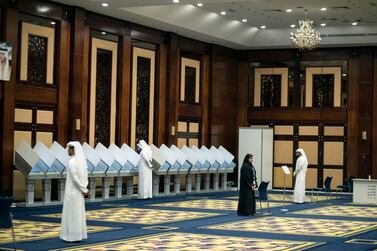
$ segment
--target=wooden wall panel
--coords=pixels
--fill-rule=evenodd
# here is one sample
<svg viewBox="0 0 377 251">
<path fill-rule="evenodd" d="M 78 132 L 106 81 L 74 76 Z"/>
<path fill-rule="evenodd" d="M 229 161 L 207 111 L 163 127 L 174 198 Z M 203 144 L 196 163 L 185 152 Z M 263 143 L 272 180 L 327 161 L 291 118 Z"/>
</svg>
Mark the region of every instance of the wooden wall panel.
<svg viewBox="0 0 377 251">
<path fill-rule="evenodd" d="M 211 112 L 210 119 L 211 131 L 210 129 L 211 136 L 211 140 L 210 144 L 217 146 L 222 145 L 230 151 L 231 153 L 236 154 L 237 150 L 236 141 L 237 143 L 237 117 L 238 111 L 237 107 L 238 89 L 237 85 L 239 67 L 238 69 L 238 62 L 235 51 L 219 46 L 214 46 L 213 51 L 213 62 L 211 88 L 210 101 L 211 99 Z"/>
<path fill-rule="evenodd" d="M 237 98 L 237 128 L 239 127 L 243 127 L 248 126 L 247 118 L 248 102 L 249 93 L 248 86 L 248 64 L 246 60 L 241 60 L 238 64 L 238 78 L 237 87 L 238 91 Z"/>
<path fill-rule="evenodd" d="M 17 10 L 12 8 L 8 8 L 5 14 L 4 23 L 4 40 L 12 44 L 13 48 L 12 53 L 12 72 L 10 80 L 5 85 L 2 81 L 3 88 L 2 103 L 2 111 L 1 152 L 0 179 L 0 195 L 5 195 L 12 196 L 13 180 L 13 160 L 14 138 L 14 120 L 16 88 L 16 74 L 18 43 L 18 37 L 19 31 Z"/>
<path fill-rule="evenodd" d="M 374 48 L 373 55 L 374 55 L 373 66 L 373 102 L 372 107 L 373 105 L 372 124 L 372 133 L 371 137 L 372 145 L 372 177 L 377 180 L 377 48 Z"/>
</svg>

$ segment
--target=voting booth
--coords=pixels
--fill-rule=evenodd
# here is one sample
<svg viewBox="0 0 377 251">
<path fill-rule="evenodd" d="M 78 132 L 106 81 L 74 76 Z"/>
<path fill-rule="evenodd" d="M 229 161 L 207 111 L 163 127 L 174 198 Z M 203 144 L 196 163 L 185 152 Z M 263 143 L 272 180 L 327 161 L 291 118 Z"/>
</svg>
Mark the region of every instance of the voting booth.
<svg viewBox="0 0 377 251">
<path fill-rule="evenodd" d="M 57 161 L 61 162 L 59 163 L 65 168 L 62 172 L 61 176 L 58 180 L 58 200 L 62 203 L 64 199 L 65 183 L 66 174 L 68 166 L 68 162 L 70 158 L 66 149 L 57 142 L 55 140 L 50 147 L 51 152 L 53 153 Z"/>
</svg>

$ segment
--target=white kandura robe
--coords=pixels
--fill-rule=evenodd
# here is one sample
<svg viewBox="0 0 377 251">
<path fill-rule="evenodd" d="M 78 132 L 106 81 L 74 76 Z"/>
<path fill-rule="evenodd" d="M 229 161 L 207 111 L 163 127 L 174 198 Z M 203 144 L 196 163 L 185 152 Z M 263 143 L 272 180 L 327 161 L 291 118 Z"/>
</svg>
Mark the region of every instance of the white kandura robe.
<svg viewBox="0 0 377 251">
<path fill-rule="evenodd" d="M 149 146 L 145 146 L 141 151 L 140 154 L 141 158 L 139 164 L 139 172 L 138 195 L 138 199 L 145 199 L 152 198 L 152 188 L 153 184 L 152 179 L 152 152 L 149 148 Z"/>
<path fill-rule="evenodd" d="M 87 238 L 85 207 L 84 195 L 81 193 L 87 193 L 88 191 L 87 187 L 88 183 L 87 173 L 86 166 L 84 170 L 84 168 L 78 166 L 78 161 L 74 155 L 69 161 L 66 182 L 64 199 L 62 217 L 60 238 L 66 241 L 72 242 L 73 241 L 80 241 Z"/>
<path fill-rule="evenodd" d="M 294 190 L 294 197 L 293 201 L 296 203 L 304 203 L 305 199 L 305 181 L 308 163 L 305 157 L 306 156 L 301 156 L 297 159 L 296 164 L 296 170 L 295 168 L 296 178 Z"/>
</svg>

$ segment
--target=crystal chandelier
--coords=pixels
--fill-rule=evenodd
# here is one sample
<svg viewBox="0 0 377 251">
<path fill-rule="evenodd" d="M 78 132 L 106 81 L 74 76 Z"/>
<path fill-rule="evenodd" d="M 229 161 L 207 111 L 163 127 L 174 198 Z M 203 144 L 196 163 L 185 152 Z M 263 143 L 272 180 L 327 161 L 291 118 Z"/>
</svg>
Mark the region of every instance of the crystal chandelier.
<svg viewBox="0 0 377 251">
<path fill-rule="evenodd" d="M 314 30 L 313 25 L 313 21 L 308 19 L 307 17 L 307 13 L 305 11 L 305 18 L 304 20 L 300 20 L 298 21 L 299 25 L 299 28 L 298 28 L 296 33 L 291 32 L 290 34 L 290 38 L 291 42 L 293 45 L 301 50 L 310 50 L 314 49 L 317 45 L 319 45 L 321 39 L 320 34 L 320 33 Z"/>
</svg>

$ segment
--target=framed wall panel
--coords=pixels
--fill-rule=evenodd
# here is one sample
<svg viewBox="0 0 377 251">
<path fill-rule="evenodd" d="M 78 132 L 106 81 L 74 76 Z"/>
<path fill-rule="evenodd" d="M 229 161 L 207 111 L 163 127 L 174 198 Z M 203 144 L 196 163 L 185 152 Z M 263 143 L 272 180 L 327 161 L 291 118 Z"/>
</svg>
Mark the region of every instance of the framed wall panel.
<svg viewBox="0 0 377 251">
<path fill-rule="evenodd" d="M 343 185 L 343 170 L 341 169 L 335 169 L 325 168 L 323 171 L 323 179 L 324 181 L 327 176 L 332 176 L 331 187 L 331 189 L 335 189 L 338 185 Z"/>
<path fill-rule="evenodd" d="M 306 182 L 306 189 L 317 188 L 317 183 L 318 169 L 316 168 L 308 168 L 307 170 L 305 184 Z"/>
<path fill-rule="evenodd" d="M 199 103 L 200 97 L 200 61 L 182 57 L 181 62 L 181 70 L 180 97 L 180 101 L 192 104 L 196 104 Z"/>
<path fill-rule="evenodd" d="M 23 22 L 22 25 L 21 43 L 20 62 L 20 81 L 29 81 L 28 76 L 28 71 L 30 67 L 29 62 L 29 54 L 30 50 L 29 45 L 32 39 L 39 40 L 37 43 L 39 43 L 44 39 L 46 40 L 47 50 L 45 69 L 43 69 L 47 75 L 42 77 L 45 79 L 45 83 L 39 83 L 42 84 L 53 84 L 54 62 L 54 48 L 55 30 L 52 28 L 34 24 Z M 38 50 L 36 53 L 39 54 Z"/>
<path fill-rule="evenodd" d="M 274 180 L 273 187 L 276 188 L 284 188 L 284 173 L 281 167 L 274 167 L 274 173 L 273 182 Z M 292 178 L 293 168 L 291 167 L 289 167 L 289 169 L 291 173 L 290 175 L 285 175 L 285 188 L 293 188 L 293 176 Z"/>
<path fill-rule="evenodd" d="M 131 116 L 131 147 L 135 148 L 137 138 L 146 140 L 149 144 L 153 143 L 154 115 L 154 102 L 155 80 L 155 51 L 134 47 L 133 50 L 132 75 L 132 93 Z"/>
<path fill-rule="evenodd" d="M 275 125 L 274 130 L 274 134 L 277 135 L 293 135 L 293 126 L 281 125 Z"/>
<path fill-rule="evenodd" d="M 116 102 L 117 80 L 117 43 L 101 39 L 92 38 L 91 51 L 90 91 L 89 102 L 90 105 L 89 110 L 89 143 L 93 148 L 99 141 L 103 141 L 104 136 L 106 142 L 100 142 L 106 145 L 115 142 L 116 116 Z M 106 72 L 111 77 L 102 77 L 101 69 L 97 67 L 100 63 L 102 53 L 105 54 L 109 54 L 110 59 L 108 60 L 111 66 L 110 72 Z M 97 111 L 99 107 L 108 107 L 110 111 Z M 102 101 L 106 102 L 106 99 L 110 101 L 110 105 L 106 104 L 98 106 L 103 103 Z M 110 133 L 105 135 L 98 135 L 99 131 Z M 96 89 L 101 88 L 101 93 Z M 101 118 L 102 115 L 107 117 Z M 106 97 L 109 92 L 109 97 Z M 110 86 L 103 86 L 108 85 Z"/>
<path fill-rule="evenodd" d="M 324 136 L 344 136 L 344 127 L 342 126 L 325 126 L 324 129 Z"/>
<path fill-rule="evenodd" d="M 318 142 L 316 141 L 300 141 L 299 144 L 299 148 L 305 149 L 304 150 L 308 160 L 309 165 L 317 165 L 318 163 Z"/>
<path fill-rule="evenodd" d="M 198 121 L 187 120 L 181 119 L 183 120 L 178 121 L 177 142 L 178 147 L 182 147 L 184 145 L 190 147 L 194 145 L 198 147 L 200 147 L 199 142 L 199 140 L 201 136 L 200 131 L 200 122 Z"/>
<path fill-rule="evenodd" d="M 333 75 L 334 87 L 333 94 L 334 92 L 333 103 L 333 107 L 341 107 L 341 67 L 307 67 L 306 70 L 305 93 L 305 107 L 313 107 L 313 86 L 314 76 L 317 75 Z"/>
<path fill-rule="evenodd" d="M 255 69 L 254 78 L 254 107 L 261 107 L 261 88 L 263 76 L 280 76 L 280 84 L 281 82 L 280 91 L 281 94 L 280 99 L 280 107 L 287 107 L 288 105 L 288 68 L 257 68 Z"/>
<path fill-rule="evenodd" d="M 344 143 L 342 142 L 324 142 L 324 165 L 343 165 L 344 157 Z"/>
<path fill-rule="evenodd" d="M 292 163 L 293 161 L 293 141 L 285 141 L 275 140 L 274 143 L 274 163 Z"/>
<path fill-rule="evenodd" d="M 32 123 L 32 121 L 33 111 L 30 109 L 24 109 L 16 108 L 15 111 L 15 122 L 24 123 Z"/>
<path fill-rule="evenodd" d="M 306 135 L 307 136 L 309 135 L 314 136 L 318 136 L 319 131 L 318 130 L 318 126 L 299 126 L 299 135 L 302 136 Z"/>
</svg>

